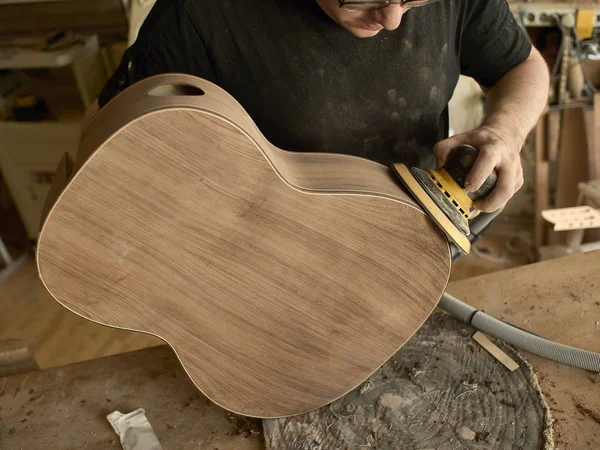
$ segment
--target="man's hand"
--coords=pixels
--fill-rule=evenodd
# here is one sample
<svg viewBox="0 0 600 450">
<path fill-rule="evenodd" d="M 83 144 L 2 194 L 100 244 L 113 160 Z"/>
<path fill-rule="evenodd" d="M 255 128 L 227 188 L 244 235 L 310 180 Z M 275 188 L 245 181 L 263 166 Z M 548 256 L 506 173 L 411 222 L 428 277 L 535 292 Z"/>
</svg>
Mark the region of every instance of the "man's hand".
<svg viewBox="0 0 600 450">
<path fill-rule="evenodd" d="M 547 103 L 549 87 L 549 70 L 544 60 L 536 49 L 532 48 L 529 56 L 525 61 L 511 69 L 492 86 L 483 90 L 487 94 L 486 113 L 482 126 L 472 131 L 439 142 L 434 148 L 434 153 L 438 167 L 444 164 L 451 150 L 461 144 L 470 144 L 480 152 L 468 177 L 465 181 L 467 191 L 477 190 L 495 168 L 498 173 L 498 180 L 495 188 L 488 197 L 477 202 L 474 206 L 484 212 L 492 212 L 504 206 L 523 184 L 523 172 L 519 154 L 527 136 L 536 123 Z"/>
<path fill-rule="evenodd" d="M 496 186 L 489 196 L 475 203 L 474 207 L 483 212 L 492 212 L 504 206 L 522 186 L 524 181 L 522 166 L 519 155 L 524 139 L 514 134 L 509 130 L 504 130 L 488 126 L 483 126 L 472 131 L 451 137 L 438 143 L 433 149 L 437 167 L 440 168 L 444 166 L 452 150 L 462 144 L 467 144 L 471 145 L 479 150 L 479 154 L 465 182 L 465 189 L 470 192 L 478 190 L 495 168 L 498 174 L 498 178 Z"/>
</svg>

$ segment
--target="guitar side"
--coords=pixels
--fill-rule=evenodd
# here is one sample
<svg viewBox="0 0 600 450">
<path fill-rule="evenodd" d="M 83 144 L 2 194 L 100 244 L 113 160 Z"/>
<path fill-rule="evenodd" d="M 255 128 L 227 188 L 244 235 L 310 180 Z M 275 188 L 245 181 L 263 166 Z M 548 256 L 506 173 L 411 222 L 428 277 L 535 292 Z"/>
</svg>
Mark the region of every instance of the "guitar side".
<svg viewBox="0 0 600 450">
<path fill-rule="evenodd" d="M 450 268 L 450 253 L 444 236 L 412 201 L 386 167 L 358 158 L 342 155 L 291 153 L 270 145 L 239 104 L 217 86 L 191 76 L 171 74 L 149 78 L 129 88 L 104 107 L 84 131 L 73 175 L 47 215 L 38 243 L 38 267 L 45 286 L 59 303 L 85 318 L 110 326 L 155 334 L 170 344 L 197 387 L 215 402 L 232 411 L 255 417 L 278 417 L 305 412 L 331 402 L 358 385 L 400 348 L 429 316 L 447 285 Z M 177 85 L 199 87 L 204 95 L 163 95 Z M 148 94 L 164 86 L 161 95 Z"/>
</svg>

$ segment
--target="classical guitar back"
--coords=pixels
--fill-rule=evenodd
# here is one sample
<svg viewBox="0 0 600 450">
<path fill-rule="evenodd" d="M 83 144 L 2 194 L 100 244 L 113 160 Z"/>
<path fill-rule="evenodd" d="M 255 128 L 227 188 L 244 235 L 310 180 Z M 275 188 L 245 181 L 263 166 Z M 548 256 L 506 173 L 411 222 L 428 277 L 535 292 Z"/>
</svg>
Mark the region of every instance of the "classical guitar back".
<svg viewBox="0 0 600 450">
<path fill-rule="evenodd" d="M 102 109 L 84 131 L 74 174 L 47 215 L 38 244 L 38 266 L 43 283 L 58 302 L 85 318 L 109 326 L 152 333 L 171 345 L 191 379 L 205 395 L 226 409 L 249 416 L 278 417 L 302 413 L 327 404 L 359 385 L 405 343 L 431 313 L 448 283 L 450 259 L 447 241 L 421 210 L 411 201 L 387 168 L 372 162 L 350 156 L 285 152 L 268 143 L 239 104 L 220 88 L 195 77 L 171 74 L 149 78 L 129 88 Z"/>
</svg>

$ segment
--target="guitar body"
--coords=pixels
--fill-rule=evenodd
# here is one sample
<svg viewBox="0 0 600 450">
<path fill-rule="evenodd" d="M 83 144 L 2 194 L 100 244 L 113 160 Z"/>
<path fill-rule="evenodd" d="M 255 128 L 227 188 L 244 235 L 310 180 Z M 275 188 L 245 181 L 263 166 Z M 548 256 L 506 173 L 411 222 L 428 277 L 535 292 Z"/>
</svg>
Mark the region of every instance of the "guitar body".
<svg viewBox="0 0 600 450">
<path fill-rule="evenodd" d="M 46 288 L 60 304 L 82 317 L 109 326 L 157 335 L 172 347 L 192 381 L 208 398 L 229 411 L 253 417 L 281 417 L 303 413 L 328 404 L 356 387 L 386 361 L 415 333 L 437 305 L 449 279 L 451 260 L 447 239 L 407 194 L 388 168 L 364 159 L 345 155 L 288 152 L 275 147 L 265 139 L 244 109 L 229 94 L 209 82 L 189 75 L 169 74 L 150 77 L 128 88 L 103 107 L 83 131 L 77 159 L 63 186 L 53 186 L 38 243 L 37 256 L 39 274 Z"/>
</svg>

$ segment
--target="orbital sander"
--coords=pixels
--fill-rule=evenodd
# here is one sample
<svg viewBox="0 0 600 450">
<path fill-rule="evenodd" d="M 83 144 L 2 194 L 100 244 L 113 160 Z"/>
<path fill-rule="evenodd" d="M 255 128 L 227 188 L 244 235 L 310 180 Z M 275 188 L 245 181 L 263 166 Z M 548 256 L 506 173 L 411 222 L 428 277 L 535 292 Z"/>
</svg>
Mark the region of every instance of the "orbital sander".
<svg viewBox="0 0 600 450">
<path fill-rule="evenodd" d="M 392 164 L 393 170 L 423 209 L 445 233 L 451 243 L 453 261 L 462 254 L 469 254 L 472 245 L 492 221 L 496 217 L 501 213 L 502 209 L 489 213 L 483 213 L 473 208 L 473 203 L 488 196 L 495 187 L 498 173 L 494 170 L 477 191 L 469 192 L 465 191 L 465 181 L 479 153 L 477 149 L 468 145 L 461 145 L 452 151 L 444 168 L 437 170 L 424 170 L 414 167 L 409 168 L 402 164 Z M 440 300 L 438 306 L 456 318 L 487 334 L 518 348 L 557 362 L 595 372 L 600 372 L 600 354 L 554 342 L 504 321 L 497 319 L 465 303 L 445 292 Z"/>
<path fill-rule="evenodd" d="M 488 196 L 495 187 L 498 173 L 494 170 L 479 189 L 473 192 L 467 192 L 465 188 L 465 181 L 474 164 L 479 152 L 475 147 L 468 145 L 460 145 L 452 151 L 445 166 L 438 170 L 425 170 L 415 167 L 408 167 L 402 164 L 398 163 L 392 165 L 394 171 L 419 204 L 445 233 L 464 255 L 470 253 L 472 239 L 469 221 L 480 214 L 473 206 L 475 202 Z"/>
</svg>

